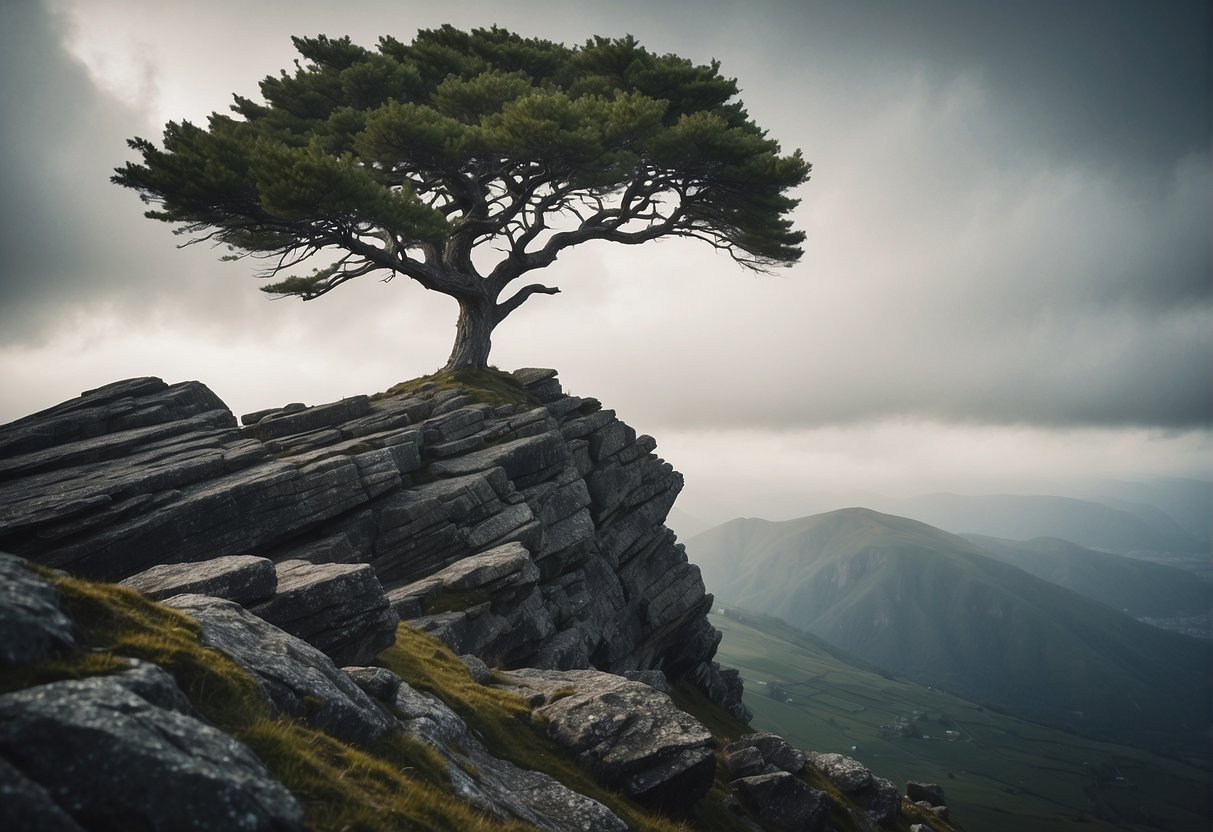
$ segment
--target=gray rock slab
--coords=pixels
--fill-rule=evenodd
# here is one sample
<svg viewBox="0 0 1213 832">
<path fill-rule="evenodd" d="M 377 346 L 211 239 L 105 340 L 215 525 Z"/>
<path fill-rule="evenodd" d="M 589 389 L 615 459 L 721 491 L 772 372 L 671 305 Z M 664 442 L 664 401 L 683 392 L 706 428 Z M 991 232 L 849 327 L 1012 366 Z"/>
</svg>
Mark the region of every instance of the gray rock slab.
<svg viewBox="0 0 1213 832">
<path fill-rule="evenodd" d="M 743 748 L 750 747 L 757 749 L 766 763 L 791 774 L 798 774 L 804 767 L 806 759 L 804 752 L 794 748 L 781 736 L 767 731 L 744 735 L 734 742 L 725 747 L 724 752 L 728 754 Z"/>
<path fill-rule="evenodd" d="M 61 611 L 58 591 L 42 577 L 30 571 L 22 558 L 0 552 L 0 669 L 41 659 L 58 650 L 67 650 L 75 646 L 71 620 Z"/>
<path fill-rule="evenodd" d="M 538 578 L 538 572 L 526 548 L 515 541 L 463 559 L 433 575 L 428 580 L 439 580 L 446 591 L 468 591 L 499 583 L 510 577 L 528 577 L 532 583 Z"/>
<path fill-rule="evenodd" d="M 678 709 L 666 695 L 641 682 L 634 682 L 613 674 L 596 671 L 545 671 L 525 669 L 499 674 L 507 683 L 549 691 L 549 701 L 535 712 L 547 720 L 549 734 L 607 787 L 620 788 L 642 803 L 676 813 L 683 812 L 706 794 L 715 778 L 714 742 L 709 731 L 691 716 Z"/>
<path fill-rule="evenodd" d="M 266 698 L 276 711 L 297 717 L 341 739 L 362 744 L 372 741 L 395 728 L 395 721 L 324 653 L 306 642 L 274 626 L 233 602 L 201 595 L 180 595 L 162 602 L 187 614 L 201 624 L 203 643 L 225 654 L 257 679 Z"/>
<path fill-rule="evenodd" d="M 276 564 L 277 592 L 271 599 L 251 608 L 259 617 L 321 649 L 340 665 L 364 665 L 393 643 L 399 618 L 392 608 L 373 568 L 366 564 L 315 564 L 300 560 L 289 560 Z"/>
<path fill-rule="evenodd" d="M 440 460 L 431 463 L 429 470 L 434 476 L 449 477 L 462 476 L 498 467 L 502 468 L 508 477 L 513 480 L 549 467 L 566 463 L 569 457 L 568 448 L 559 432 L 547 432 L 541 434 L 507 442 L 452 459 Z"/>
<path fill-rule="evenodd" d="M 31 780 L 0 756 L 0 829 L 11 830 L 30 830 L 34 832 L 83 832 L 83 828 L 57 804 L 48 791 L 40 784 Z"/>
<path fill-rule="evenodd" d="M 811 752 L 806 755 L 808 763 L 818 770 L 841 791 L 850 794 L 867 788 L 873 784 L 874 779 L 871 771 L 856 760 L 837 753 L 827 753 Z"/>
<path fill-rule="evenodd" d="M 781 771 L 773 773 L 742 778 L 731 783 L 730 787 L 743 794 L 756 805 L 758 817 L 777 828 L 801 832 L 818 832 L 824 828 L 829 809 L 829 798 L 825 793 L 812 788 L 788 772 Z"/>
<path fill-rule="evenodd" d="M 88 828 L 120 829 L 160 829 L 303 830 L 303 810 L 293 796 L 269 775 L 260 761 L 247 747 L 197 718 L 155 706 L 110 676 L 46 684 L 0 697 L 0 756 L 42 788 L 66 814 L 86 821 Z"/>
<path fill-rule="evenodd" d="M 273 563 L 265 558 L 248 555 L 230 555 L 192 563 L 158 565 L 121 581 L 121 585 L 133 589 L 154 600 L 159 600 L 181 594 L 200 594 L 223 598 L 245 605 L 268 598 L 274 594 L 277 586 L 277 578 Z"/>
</svg>

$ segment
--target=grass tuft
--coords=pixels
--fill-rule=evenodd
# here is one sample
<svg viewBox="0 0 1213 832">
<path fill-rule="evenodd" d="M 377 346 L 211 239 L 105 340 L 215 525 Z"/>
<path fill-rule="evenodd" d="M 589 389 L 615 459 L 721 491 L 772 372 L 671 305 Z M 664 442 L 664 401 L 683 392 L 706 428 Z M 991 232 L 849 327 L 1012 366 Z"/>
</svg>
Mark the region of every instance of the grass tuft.
<svg viewBox="0 0 1213 832">
<path fill-rule="evenodd" d="M 397 384 L 386 391 L 374 395 L 371 399 L 406 397 L 415 394 L 418 387 L 431 382 L 439 391 L 460 387 L 477 402 L 494 405 L 510 404 L 520 409 L 530 409 L 540 406 L 539 402 L 530 395 L 522 384 L 510 374 L 493 368 L 482 370 L 467 368 L 453 371 L 441 371 Z"/>
</svg>

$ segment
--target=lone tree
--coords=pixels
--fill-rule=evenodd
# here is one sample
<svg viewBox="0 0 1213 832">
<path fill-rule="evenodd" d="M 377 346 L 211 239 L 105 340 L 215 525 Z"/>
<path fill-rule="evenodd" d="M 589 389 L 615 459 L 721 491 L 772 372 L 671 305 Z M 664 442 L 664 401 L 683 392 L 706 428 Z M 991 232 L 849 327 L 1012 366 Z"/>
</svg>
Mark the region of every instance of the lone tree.
<svg viewBox="0 0 1213 832">
<path fill-rule="evenodd" d="M 138 191 L 145 202 L 158 205 L 145 216 L 179 225 L 191 242 L 216 241 L 234 252 L 223 259 L 264 258 L 265 292 L 311 300 L 354 278 L 379 273 L 386 281 L 400 274 L 458 301 L 457 339 L 445 369 L 486 367 L 493 328 L 534 294 L 556 294 L 558 288 L 534 282 L 503 294 L 527 273 L 550 265 L 565 249 L 595 240 L 636 244 L 663 237 L 701 238 L 754 271 L 792 264 L 800 257 L 804 233 L 792 230 L 787 214 L 798 203 L 785 192 L 807 180 L 810 166 L 797 151 L 788 156 L 750 118 L 737 98 L 737 82 L 720 75 L 718 62 L 702 67 L 678 56 L 652 54 L 631 38 L 593 38 L 578 48 L 519 36 L 497 27 L 463 32 L 446 26 L 420 32 L 409 46 L 385 36 L 373 52 L 342 38 L 293 38 L 304 62 L 260 83 L 263 104 L 236 95 L 232 115 L 211 114 L 205 129 L 187 122 L 166 124 L 162 150 L 141 137 L 128 141 L 143 159 L 117 169 L 111 181 Z M 333 255 L 308 274 L 289 274 L 321 252 Z"/>
</svg>

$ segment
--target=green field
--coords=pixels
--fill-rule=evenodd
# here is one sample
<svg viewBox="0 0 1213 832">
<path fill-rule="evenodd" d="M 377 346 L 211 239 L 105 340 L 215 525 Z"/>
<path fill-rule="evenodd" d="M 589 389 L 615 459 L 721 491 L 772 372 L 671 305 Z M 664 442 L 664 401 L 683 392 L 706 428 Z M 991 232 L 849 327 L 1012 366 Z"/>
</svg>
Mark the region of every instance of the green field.
<svg viewBox="0 0 1213 832">
<path fill-rule="evenodd" d="M 902 785 L 909 779 L 937 782 L 943 785 L 956 822 L 972 832 L 1008 832 L 1068 830 L 1166 830 L 1170 832 L 1208 832 L 1212 815 L 1210 770 L 1124 746 L 1088 740 L 1003 715 L 942 692 L 849 663 L 827 650 L 823 644 L 776 620 L 733 611 L 727 616 L 713 613 L 711 622 L 725 634 L 717 657 L 722 664 L 740 669 L 746 686 L 745 701 L 754 714 L 753 727 L 778 732 L 800 747 L 817 751 L 835 751 L 858 759 L 878 774 Z"/>
</svg>

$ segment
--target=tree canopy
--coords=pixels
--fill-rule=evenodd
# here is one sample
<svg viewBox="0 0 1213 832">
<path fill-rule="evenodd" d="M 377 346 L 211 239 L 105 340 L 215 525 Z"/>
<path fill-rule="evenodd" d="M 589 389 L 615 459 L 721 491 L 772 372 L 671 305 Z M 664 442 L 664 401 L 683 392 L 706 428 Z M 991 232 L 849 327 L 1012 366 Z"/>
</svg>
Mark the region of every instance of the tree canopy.
<svg viewBox="0 0 1213 832">
<path fill-rule="evenodd" d="M 466 32 L 447 26 L 419 32 L 410 45 L 384 36 L 374 52 L 343 38 L 297 37 L 295 70 L 262 80 L 260 102 L 236 96 L 231 115 L 212 113 L 205 129 L 187 122 L 166 124 L 161 148 L 141 137 L 128 142 L 142 159 L 117 168 L 112 180 L 157 206 L 145 216 L 175 224 L 192 242 L 213 241 L 230 247 L 230 258 L 261 257 L 267 293 L 310 300 L 363 275 L 405 276 L 459 301 L 458 331 L 448 367 L 486 366 L 492 328 L 532 295 L 559 290 L 536 282 L 503 294 L 521 276 L 552 264 L 563 250 L 595 239 L 632 245 L 667 236 L 702 239 L 751 270 L 790 265 L 800 257 L 804 233 L 794 230 L 788 214 L 797 203 L 786 191 L 808 180 L 810 167 L 798 150 L 788 155 L 751 120 L 738 98 L 737 82 L 722 75 L 717 61 L 703 67 L 678 56 L 652 54 L 631 38 L 593 38 L 574 48 L 493 28 Z M 326 265 L 298 273 L 317 254 Z"/>
</svg>

